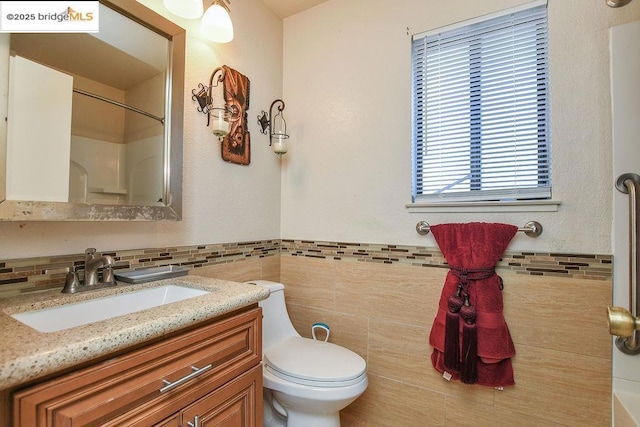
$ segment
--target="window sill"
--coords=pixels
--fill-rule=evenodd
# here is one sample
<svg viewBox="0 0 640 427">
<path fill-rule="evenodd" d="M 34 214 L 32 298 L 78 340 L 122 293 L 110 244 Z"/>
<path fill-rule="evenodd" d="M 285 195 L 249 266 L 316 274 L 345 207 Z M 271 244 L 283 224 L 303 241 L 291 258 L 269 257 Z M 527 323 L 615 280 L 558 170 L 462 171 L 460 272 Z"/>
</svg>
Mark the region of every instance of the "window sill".
<svg viewBox="0 0 640 427">
<path fill-rule="evenodd" d="M 534 200 L 530 201 L 524 200 L 523 201 L 501 202 L 437 202 L 427 203 L 423 202 L 417 203 L 411 203 L 404 205 L 410 213 L 437 213 L 446 212 L 450 213 L 455 212 L 557 212 L 561 201 L 557 200 Z"/>
</svg>

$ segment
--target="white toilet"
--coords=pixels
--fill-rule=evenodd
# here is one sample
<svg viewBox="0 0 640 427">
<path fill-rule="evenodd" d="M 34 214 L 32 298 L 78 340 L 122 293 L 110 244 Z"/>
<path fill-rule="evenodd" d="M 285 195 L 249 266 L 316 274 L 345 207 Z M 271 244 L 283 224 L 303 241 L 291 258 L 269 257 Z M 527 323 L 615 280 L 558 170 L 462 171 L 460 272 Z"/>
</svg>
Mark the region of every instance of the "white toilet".
<svg viewBox="0 0 640 427">
<path fill-rule="evenodd" d="M 258 280 L 250 283 L 270 289 L 270 296 L 259 303 L 263 311 L 263 376 L 264 398 L 264 427 L 340 427 L 339 411 L 355 400 L 366 390 L 368 383 L 365 360 L 357 354 L 345 348 L 328 342 L 300 337 L 294 328 L 286 310 L 284 295 L 284 285 L 270 281 Z"/>
</svg>

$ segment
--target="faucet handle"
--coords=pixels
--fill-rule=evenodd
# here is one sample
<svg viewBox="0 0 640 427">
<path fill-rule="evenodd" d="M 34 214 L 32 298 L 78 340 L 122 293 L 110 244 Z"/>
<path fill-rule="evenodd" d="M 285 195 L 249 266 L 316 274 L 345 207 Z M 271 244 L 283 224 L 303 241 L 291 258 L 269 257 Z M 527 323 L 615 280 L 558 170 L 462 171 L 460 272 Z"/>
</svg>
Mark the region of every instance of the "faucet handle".
<svg viewBox="0 0 640 427">
<path fill-rule="evenodd" d="M 76 270 L 74 265 L 68 273 L 67 273 L 65 285 L 61 293 L 74 293 L 78 291 L 80 284 Z"/>
<path fill-rule="evenodd" d="M 87 248 L 85 251 L 85 255 L 93 259 L 96 253 L 96 248 Z"/>
<path fill-rule="evenodd" d="M 102 271 L 102 282 L 107 283 L 112 283 L 115 281 L 114 276 L 113 268 L 112 264 L 109 264 L 105 265 Z"/>
</svg>

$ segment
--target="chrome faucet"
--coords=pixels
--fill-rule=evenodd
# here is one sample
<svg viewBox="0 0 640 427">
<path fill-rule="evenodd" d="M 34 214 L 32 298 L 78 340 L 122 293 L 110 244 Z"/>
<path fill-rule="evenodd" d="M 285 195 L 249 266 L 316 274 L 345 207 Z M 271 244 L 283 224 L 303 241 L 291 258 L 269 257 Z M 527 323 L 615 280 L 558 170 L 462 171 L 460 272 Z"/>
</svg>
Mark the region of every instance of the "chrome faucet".
<svg viewBox="0 0 640 427">
<path fill-rule="evenodd" d="M 96 248 L 89 248 L 85 250 L 85 261 L 84 286 L 92 286 L 98 284 L 98 269 L 103 268 L 108 272 L 103 274 L 103 282 L 113 282 L 112 266 L 114 262 L 113 257 L 106 255 L 96 258 Z"/>
<path fill-rule="evenodd" d="M 100 289 L 113 286 L 117 284 L 114 278 L 113 268 L 114 260 L 112 256 L 108 255 L 104 255 L 100 257 L 96 257 L 96 248 L 89 248 L 85 250 L 84 275 L 84 281 L 79 280 L 75 265 L 67 269 L 66 283 L 61 293 L 72 293 L 81 292 L 93 289 Z M 102 283 L 98 279 L 98 270 L 102 267 Z"/>
</svg>

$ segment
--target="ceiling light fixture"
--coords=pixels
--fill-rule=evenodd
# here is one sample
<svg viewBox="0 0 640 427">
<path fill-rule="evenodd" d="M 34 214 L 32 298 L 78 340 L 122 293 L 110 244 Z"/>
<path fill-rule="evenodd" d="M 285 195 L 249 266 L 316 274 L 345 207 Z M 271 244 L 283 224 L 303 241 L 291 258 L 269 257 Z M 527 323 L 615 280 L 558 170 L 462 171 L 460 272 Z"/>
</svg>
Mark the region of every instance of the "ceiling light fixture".
<svg viewBox="0 0 640 427">
<path fill-rule="evenodd" d="M 202 17 L 200 25 L 201 32 L 206 39 L 219 43 L 226 43 L 231 41 L 234 36 L 234 30 L 230 15 L 230 0 L 214 0 L 204 13 L 202 0 L 163 0 L 163 4 L 168 11 L 177 16 L 187 19 L 196 19 Z"/>
<path fill-rule="evenodd" d="M 205 38 L 218 43 L 225 43 L 229 42 L 233 39 L 234 35 L 233 25 L 231 20 L 229 7 L 227 3 L 231 4 L 229 0 L 214 0 L 210 7 L 205 12 L 201 22 L 201 31 Z"/>
</svg>

